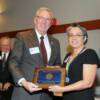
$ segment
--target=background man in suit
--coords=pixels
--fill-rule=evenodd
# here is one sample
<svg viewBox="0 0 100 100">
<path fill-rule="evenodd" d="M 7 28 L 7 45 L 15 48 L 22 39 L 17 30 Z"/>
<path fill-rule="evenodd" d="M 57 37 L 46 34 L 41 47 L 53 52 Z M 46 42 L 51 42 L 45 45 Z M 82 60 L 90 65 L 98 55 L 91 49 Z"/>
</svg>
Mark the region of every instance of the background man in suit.
<svg viewBox="0 0 100 100">
<path fill-rule="evenodd" d="M 14 89 L 13 95 L 12 96 L 12 100 L 51 100 L 52 98 L 52 96 L 46 90 L 46 92 L 42 90 L 36 84 L 32 83 L 33 79 L 34 72 L 36 67 L 39 66 L 41 67 L 46 66 L 50 66 L 59 65 L 61 64 L 60 49 L 59 41 L 54 38 L 51 36 L 47 35 L 47 31 L 48 29 L 51 25 L 51 21 L 54 16 L 50 9 L 49 9 L 45 7 L 42 7 L 38 9 L 34 18 L 34 28 L 32 31 L 28 31 L 22 32 L 18 34 L 17 34 L 16 38 L 10 59 L 10 69 L 14 78 L 14 80 L 17 86 Z M 41 53 L 43 52 L 41 48 L 41 43 L 43 48 L 44 45 L 46 51 L 45 50 L 46 54 Z M 44 40 L 41 40 L 40 37 L 43 36 L 42 39 L 44 38 Z M 45 55 L 45 58 L 44 57 L 43 55 Z M 45 59 L 45 61 L 43 60 Z M 44 44 L 43 43 L 44 41 Z"/>
<path fill-rule="evenodd" d="M 0 40 L 0 100 L 11 100 L 11 96 L 13 88 L 12 87 L 12 78 L 10 72 L 8 68 L 8 64 L 9 56 L 11 48 L 11 39 L 8 37 L 2 37 Z"/>
</svg>

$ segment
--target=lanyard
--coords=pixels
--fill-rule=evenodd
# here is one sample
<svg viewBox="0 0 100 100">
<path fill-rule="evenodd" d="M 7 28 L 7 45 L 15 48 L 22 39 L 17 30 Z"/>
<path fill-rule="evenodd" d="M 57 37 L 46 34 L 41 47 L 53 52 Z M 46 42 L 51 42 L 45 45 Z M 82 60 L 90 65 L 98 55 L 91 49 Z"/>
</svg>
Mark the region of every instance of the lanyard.
<svg viewBox="0 0 100 100">
<path fill-rule="evenodd" d="M 69 75 L 68 77 L 69 67 L 71 62 L 69 57 L 67 58 L 66 69 L 67 72 L 66 77 L 66 82 L 69 82 Z"/>
<path fill-rule="evenodd" d="M 69 75 L 69 68 L 72 61 L 79 55 L 84 51 L 87 49 L 84 47 L 83 47 L 79 53 L 74 59 L 70 60 L 70 56 L 68 56 L 66 64 L 66 72 L 67 70 L 66 78 L 66 82 L 69 82 L 70 80 L 68 73 Z"/>
</svg>

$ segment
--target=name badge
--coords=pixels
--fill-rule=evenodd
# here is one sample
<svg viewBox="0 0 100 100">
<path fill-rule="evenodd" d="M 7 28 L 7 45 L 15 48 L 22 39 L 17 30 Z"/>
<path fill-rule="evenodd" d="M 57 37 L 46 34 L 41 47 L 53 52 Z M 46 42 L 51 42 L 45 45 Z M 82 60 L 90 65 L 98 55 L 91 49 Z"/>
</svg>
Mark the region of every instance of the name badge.
<svg viewBox="0 0 100 100">
<path fill-rule="evenodd" d="M 29 48 L 29 51 L 31 55 L 34 54 L 40 53 L 39 47 L 35 47 L 33 48 Z"/>
<path fill-rule="evenodd" d="M 70 80 L 69 77 L 66 77 L 66 81 L 68 84 Z"/>
</svg>

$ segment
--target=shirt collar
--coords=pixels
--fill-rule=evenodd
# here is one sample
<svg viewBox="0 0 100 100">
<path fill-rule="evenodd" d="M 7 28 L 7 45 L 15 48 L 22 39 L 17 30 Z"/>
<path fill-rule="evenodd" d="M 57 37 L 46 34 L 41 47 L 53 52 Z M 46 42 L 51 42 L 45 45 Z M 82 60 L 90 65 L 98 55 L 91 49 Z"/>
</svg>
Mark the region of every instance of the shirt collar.
<svg viewBox="0 0 100 100">
<path fill-rule="evenodd" d="M 36 30 L 35 29 L 37 37 L 40 43 L 40 38 L 42 35 Z M 44 37 L 44 39 L 48 38 L 47 34 L 45 34 Z"/>
<path fill-rule="evenodd" d="M 2 52 L 2 55 L 7 54 L 9 54 L 9 50 L 8 52 Z"/>
</svg>

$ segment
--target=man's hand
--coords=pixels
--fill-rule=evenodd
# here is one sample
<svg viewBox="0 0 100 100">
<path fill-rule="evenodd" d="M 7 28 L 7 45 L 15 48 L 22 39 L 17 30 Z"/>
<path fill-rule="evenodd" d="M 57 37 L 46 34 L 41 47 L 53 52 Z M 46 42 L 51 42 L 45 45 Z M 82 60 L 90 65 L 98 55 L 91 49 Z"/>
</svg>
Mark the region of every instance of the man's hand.
<svg viewBox="0 0 100 100">
<path fill-rule="evenodd" d="M 9 90 L 8 89 L 12 84 L 10 82 L 6 82 L 3 87 L 3 91 Z"/>
<path fill-rule="evenodd" d="M 3 89 L 3 85 L 4 84 L 0 83 L 0 91 L 4 90 Z"/>
<path fill-rule="evenodd" d="M 24 79 L 21 83 L 24 88 L 28 91 L 32 93 L 33 92 L 38 91 L 43 89 L 41 88 L 40 88 L 36 85 L 31 82 L 29 82 L 25 80 Z"/>
</svg>

